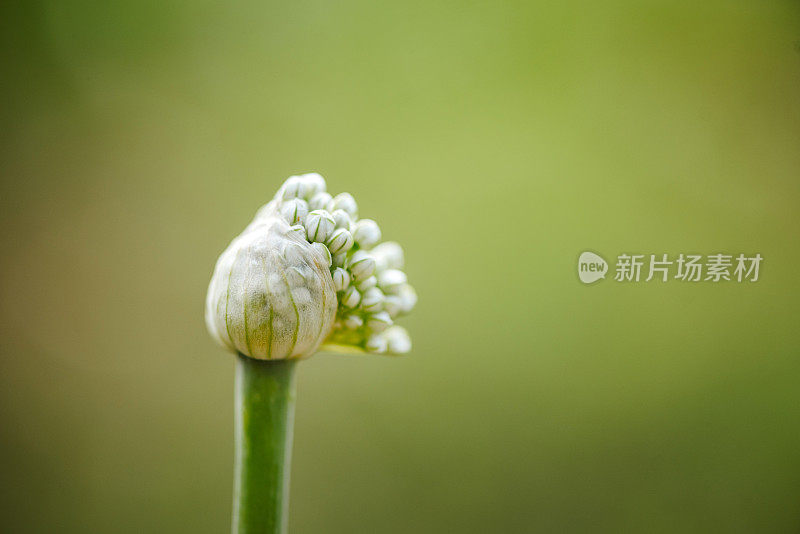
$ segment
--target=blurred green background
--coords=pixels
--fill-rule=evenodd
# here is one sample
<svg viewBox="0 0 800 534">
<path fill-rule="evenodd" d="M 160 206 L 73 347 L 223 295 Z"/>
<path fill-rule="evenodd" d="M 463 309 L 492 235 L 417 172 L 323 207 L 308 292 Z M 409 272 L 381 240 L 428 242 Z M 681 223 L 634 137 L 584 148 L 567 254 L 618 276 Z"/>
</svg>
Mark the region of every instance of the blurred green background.
<svg viewBox="0 0 800 534">
<path fill-rule="evenodd" d="M 213 2 L 198 0 L 101 2 L 48 0 L 2 4 L 2 101 L 0 215 L 0 530 L 7 532 L 227 532 L 232 484 L 233 358 L 211 342 L 203 323 L 204 294 L 216 257 L 289 174 L 314 170 L 327 177 L 330 190 L 353 192 L 364 216 L 377 218 L 386 237 L 405 244 L 409 277 L 421 296 L 416 313 L 405 320 L 416 346 L 404 359 L 319 355 L 301 365 L 289 529 L 294 533 L 411 532 L 800 532 L 800 333 L 798 329 L 800 196 L 800 4 L 794 1 L 558 2 Z M 587 248 L 613 261 L 618 253 L 760 253 L 765 258 L 758 283 L 579 283 L 575 259 Z"/>
</svg>

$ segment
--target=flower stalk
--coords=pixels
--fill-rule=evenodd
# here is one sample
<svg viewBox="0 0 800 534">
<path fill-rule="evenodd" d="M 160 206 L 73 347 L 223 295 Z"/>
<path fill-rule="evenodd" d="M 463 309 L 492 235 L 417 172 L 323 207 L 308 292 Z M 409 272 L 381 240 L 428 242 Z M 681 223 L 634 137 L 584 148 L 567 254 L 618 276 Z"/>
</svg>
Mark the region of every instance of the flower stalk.
<svg viewBox="0 0 800 534">
<path fill-rule="evenodd" d="M 235 457 L 233 518 L 232 533 L 237 534 L 282 534 L 287 531 L 289 486 L 296 391 L 296 359 L 267 361 L 253 359 L 239 354 L 236 359 L 235 412 Z"/>
</svg>

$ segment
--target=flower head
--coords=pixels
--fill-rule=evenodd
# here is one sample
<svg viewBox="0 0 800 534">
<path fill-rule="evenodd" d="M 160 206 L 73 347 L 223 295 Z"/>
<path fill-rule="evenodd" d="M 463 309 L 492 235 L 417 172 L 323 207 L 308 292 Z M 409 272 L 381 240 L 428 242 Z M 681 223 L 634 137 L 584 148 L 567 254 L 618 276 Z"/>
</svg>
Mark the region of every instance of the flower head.
<svg viewBox="0 0 800 534">
<path fill-rule="evenodd" d="M 408 352 L 412 346 L 408 333 L 393 322 L 416 305 L 416 293 L 406 280 L 402 247 L 393 241 L 380 243 L 381 230 L 373 219 L 358 219 L 358 205 L 350 193 L 328 194 L 323 176 L 313 173 L 288 178 L 272 200 L 260 209 L 242 234 L 234 239 L 218 260 L 209 287 L 206 305 L 206 323 L 211 334 L 222 346 L 260 360 L 309 357 L 320 348 L 340 351 L 400 354 Z"/>
</svg>

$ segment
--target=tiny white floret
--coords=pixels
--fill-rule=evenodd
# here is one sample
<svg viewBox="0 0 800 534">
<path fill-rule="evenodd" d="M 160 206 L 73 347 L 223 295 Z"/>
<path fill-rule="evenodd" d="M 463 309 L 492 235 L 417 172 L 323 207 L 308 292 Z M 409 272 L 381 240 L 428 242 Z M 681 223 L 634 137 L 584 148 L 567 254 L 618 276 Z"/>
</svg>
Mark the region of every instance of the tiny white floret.
<svg viewBox="0 0 800 534">
<path fill-rule="evenodd" d="M 333 270 L 332 275 L 333 280 L 336 291 L 343 291 L 349 286 L 350 282 L 350 275 L 344 268 L 338 267 Z"/>
<path fill-rule="evenodd" d="M 356 308 L 361 300 L 361 295 L 355 287 L 351 285 L 346 289 L 341 298 L 341 302 L 345 307 L 350 308 Z"/>
<path fill-rule="evenodd" d="M 361 219 L 355 223 L 354 232 L 353 231 L 354 240 L 363 248 L 369 248 L 378 243 L 381 238 L 381 230 L 375 221 L 371 219 Z"/>
<path fill-rule="evenodd" d="M 360 281 L 373 275 L 375 271 L 375 260 L 370 254 L 362 250 L 357 250 L 348 261 L 348 268 L 356 281 Z"/>
<path fill-rule="evenodd" d="M 363 295 L 361 301 L 361 308 L 367 312 L 376 312 L 381 310 L 383 305 L 384 295 L 379 288 L 373 287 L 375 288 L 368 289 Z"/>
<path fill-rule="evenodd" d="M 323 243 L 328 239 L 335 226 L 335 223 L 329 212 L 322 210 L 312 210 L 306 217 L 304 225 L 307 231 L 307 236 L 309 241 Z"/>
</svg>

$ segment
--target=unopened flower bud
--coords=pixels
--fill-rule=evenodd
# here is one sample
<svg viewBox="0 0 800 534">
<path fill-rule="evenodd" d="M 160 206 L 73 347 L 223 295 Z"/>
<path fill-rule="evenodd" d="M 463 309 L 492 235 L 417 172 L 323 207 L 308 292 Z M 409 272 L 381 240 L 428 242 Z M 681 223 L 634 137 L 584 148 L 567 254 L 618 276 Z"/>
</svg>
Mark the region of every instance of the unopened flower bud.
<svg viewBox="0 0 800 534">
<path fill-rule="evenodd" d="M 399 287 L 398 293 L 397 293 L 401 300 L 401 309 L 402 313 L 409 313 L 413 309 L 417 302 L 417 295 L 413 287 L 408 284 L 405 284 Z"/>
<path fill-rule="evenodd" d="M 352 231 L 352 220 L 346 211 L 340 209 L 336 209 L 331 213 L 334 219 L 337 228 L 343 228 L 349 231 Z"/>
<path fill-rule="evenodd" d="M 382 311 L 369 316 L 366 323 L 368 328 L 375 333 L 379 333 L 385 330 L 393 324 L 393 322 L 390 316 L 386 311 Z"/>
<path fill-rule="evenodd" d="M 365 346 L 366 350 L 372 353 L 378 354 L 382 354 L 386 352 L 388 348 L 388 341 L 383 335 L 379 334 L 375 334 L 367 339 Z"/>
<path fill-rule="evenodd" d="M 307 236 L 309 241 L 323 243 L 328 239 L 335 226 L 334 220 L 328 212 L 324 210 L 315 210 L 308 213 L 304 225 L 307 231 Z"/>
<path fill-rule="evenodd" d="M 371 219 L 361 219 L 355 223 L 353 235 L 354 235 L 354 240 L 363 248 L 369 248 L 378 243 L 381 238 L 381 232 L 379 227 L 375 221 Z"/>
<path fill-rule="evenodd" d="M 337 292 L 345 290 L 349 286 L 350 282 L 350 274 L 344 269 L 340 267 L 336 267 L 332 273 L 332 277 L 335 288 Z"/>
<path fill-rule="evenodd" d="M 402 247 L 397 242 L 388 241 L 376 245 L 370 252 L 375 258 L 378 265 L 378 270 L 393 269 L 403 269 L 404 265 L 404 255 Z"/>
<path fill-rule="evenodd" d="M 376 312 L 381 310 L 383 305 L 384 295 L 378 288 L 371 288 L 364 293 L 361 300 L 361 308 L 367 312 Z"/>
<path fill-rule="evenodd" d="M 329 211 L 333 211 L 337 209 L 341 209 L 348 213 L 351 218 L 356 218 L 358 210 L 355 200 L 349 193 L 340 193 L 334 197 L 329 205 Z"/>
<path fill-rule="evenodd" d="M 406 284 L 407 280 L 407 276 L 404 272 L 397 269 L 389 269 L 378 273 L 377 277 L 378 279 L 378 284 L 383 291 L 394 294 L 398 291 L 401 285 Z"/>
<path fill-rule="evenodd" d="M 377 286 L 377 279 L 375 276 L 371 276 L 363 280 L 362 280 L 355 285 L 363 294 L 367 290 Z"/>
<path fill-rule="evenodd" d="M 343 252 L 347 252 L 353 245 L 353 238 L 350 232 L 342 227 L 334 230 L 328 240 L 328 247 L 332 254 L 336 255 Z"/>
<path fill-rule="evenodd" d="M 350 314 L 344 318 L 344 326 L 351 330 L 357 330 L 363 326 L 364 322 L 361 316 L 354 314 Z"/>
<path fill-rule="evenodd" d="M 351 285 L 345 291 L 342 295 L 341 300 L 342 305 L 348 308 L 356 308 L 361 300 L 361 295 L 355 287 Z"/>
<path fill-rule="evenodd" d="M 348 263 L 348 267 L 355 281 L 359 281 L 372 276 L 375 271 L 375 261 L 369 253 L 359 250 L 353 254 Z"/>
<path fill-rule="evenodd" d="M 291 225 L 302 224 L 309 211 L 307 203 L 301 199 L 294 198 L 283 202 L 280 208 L 281 213 Z"/>
<path fill-rule="evenodd" d="M 343 252 L 333 256 L 333 266 L 336 267 L 345 267 L 347 256 L 347 252 Z"/>
<path fill-rule="evenodd" d="M 392 354 L 404 354 L 409 352 L 412 346 L 410 338 L 407 331 L 403 328 L 399 326 L 392 326 L 381 334 L 387 342 L 387 351 Z"/>
<path fill-rule="evenodd" d="M 384 310 L 391 316 L 389 317 L 395 318 L 402 313 L 403 307 L 403 302 L 402 298 L 396 295 L 386 295 L 384 299 Z"/>
<path fill-rule="evenodd" d="M 300 176 L 301 179 L 304 185 L 304 197 L 312 198 L 315 195 L 320 192 L 324 192 L 326 188 L 326 183 L 323 177 L 317 173 L 308 173 Z"/>
<path fill-rule="evenodd" d="M 268 359 L 301 358 L 311 355 L 323 343 L 332 350 L 401 353 L 411 349 L 406 331 L 393 325 L 394 318 L 411 310 L 418 300 L 403 271 L 403 250 L 394 242 L 379 244 L 382 232 L 372 219 L 357 220 L 357 202 L 346 192 L 333 197 L 326 192 L 326 181 L 316 172 L 287 178 L 272 200 L 259 209 L 254 219 L 220 256 L 208 292 L 206 307 L 206 322 L 213 337 L 229 349 L 253 358 Z"/>
<path fill-rule="evenodd" d="M 285 200 L 289 200 L 295 198 L 304 198 L 307 188 L 303 179 L 299 176 L 292 176 L 285 181 L 278 194 L 278 198 Z"/>
<path fill-rule="evenodd" d="M 312 355 L 333 329 L 337 305 L 336 293 L 323 253 L 293 230 L 276 209 L 273 215 L 234 239 L 218 260 L 209 288 L 206 303 L 206 321 L 209 331 L 218 342 L 232 350 L 253 358 L 266 359 L 302 358 Z"/>
<path fill-rule="evenodd" d="M 309 206 L 311 210 L 321 210 L 325 209 L 332 200 L 332 196 L 328 193 L 324 191 L 320 191 L 313 195 L 309 202 Z"/>
</svg>

